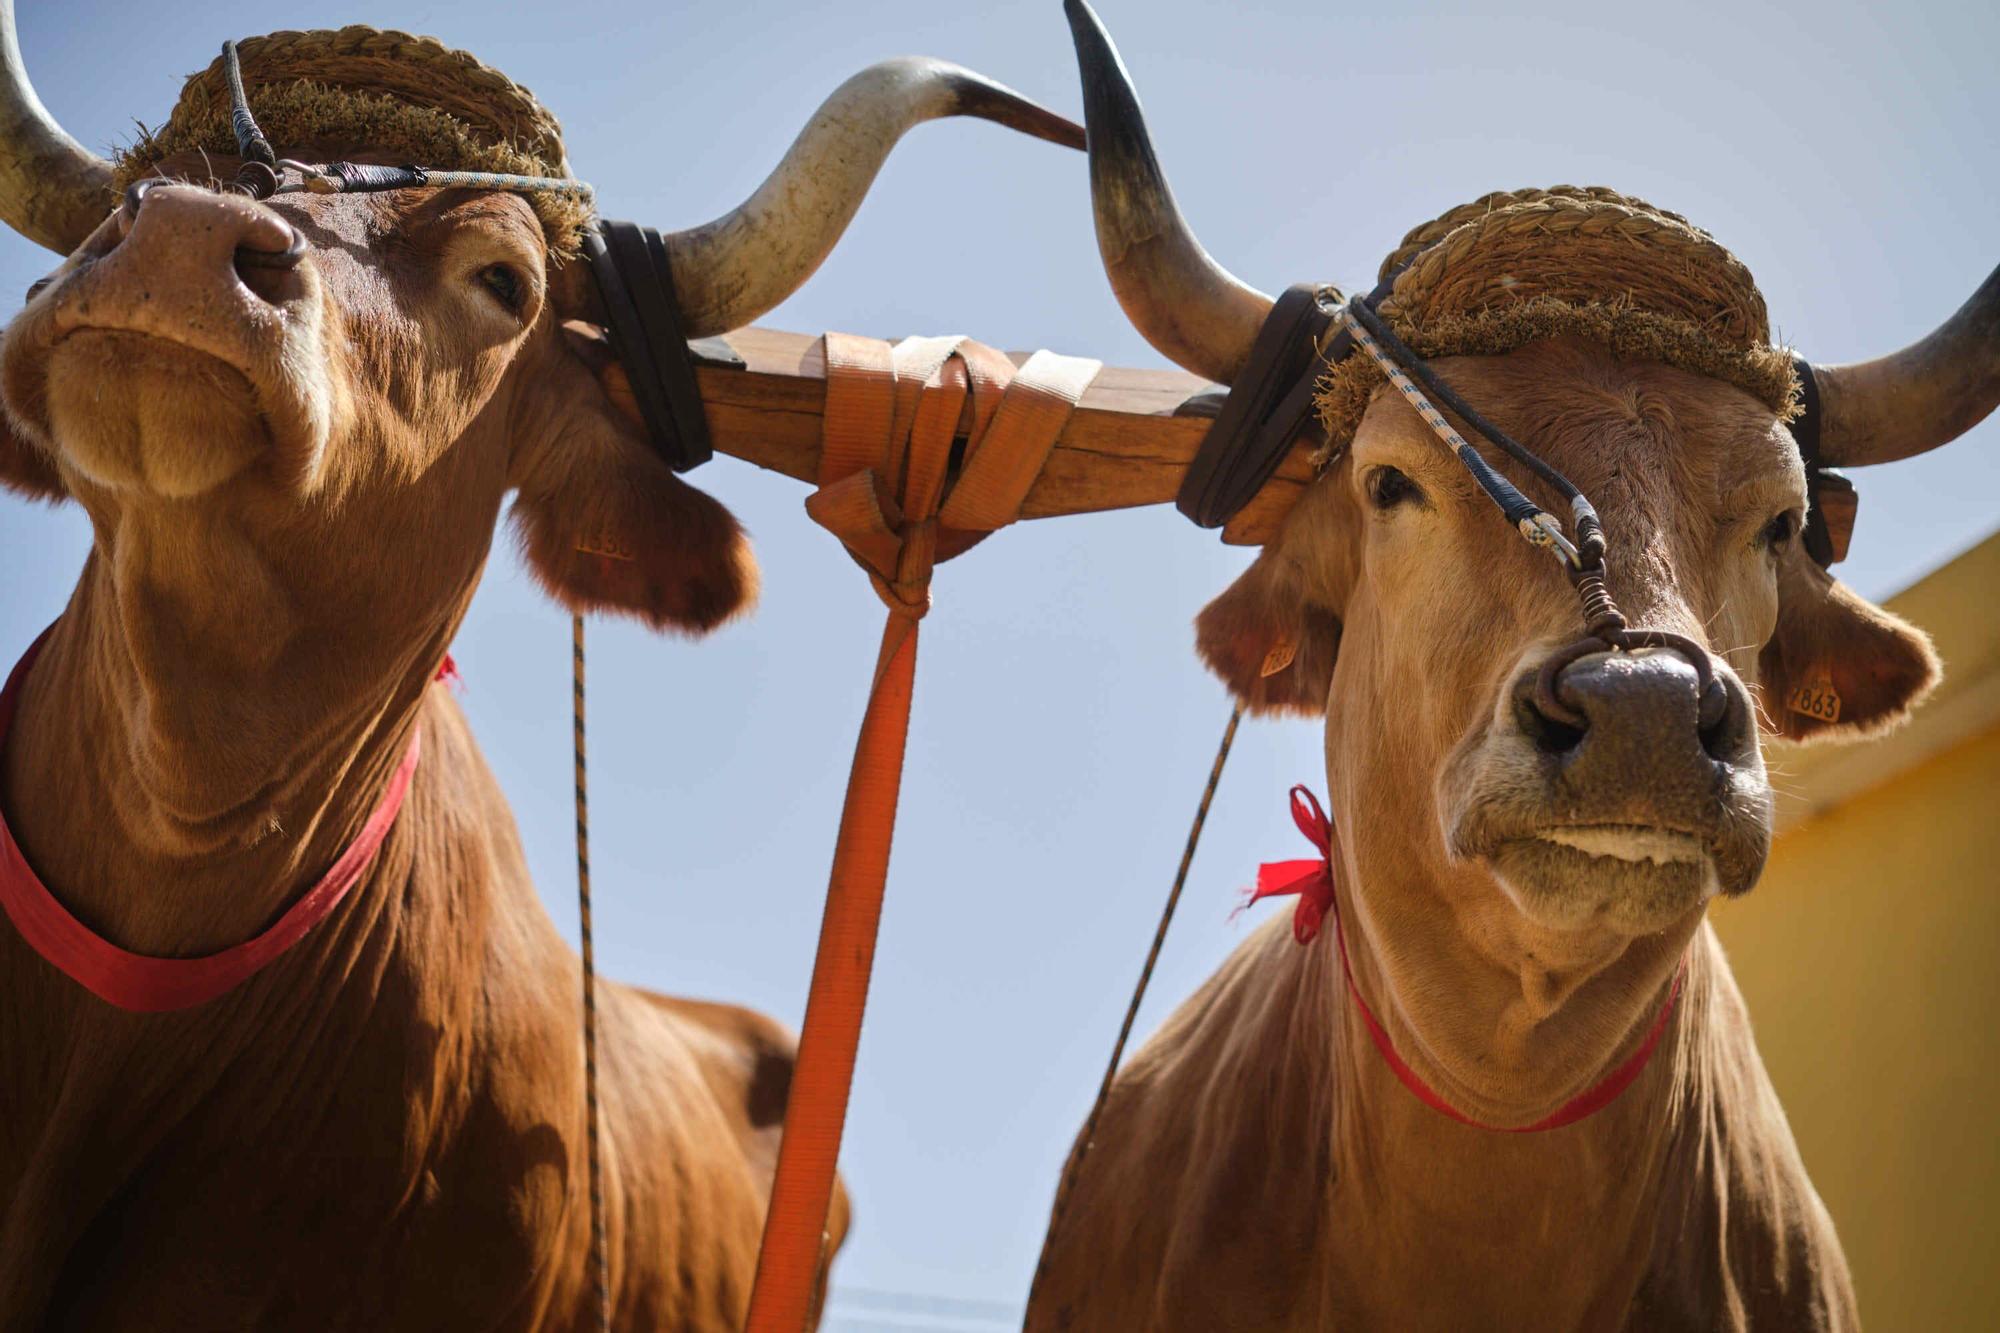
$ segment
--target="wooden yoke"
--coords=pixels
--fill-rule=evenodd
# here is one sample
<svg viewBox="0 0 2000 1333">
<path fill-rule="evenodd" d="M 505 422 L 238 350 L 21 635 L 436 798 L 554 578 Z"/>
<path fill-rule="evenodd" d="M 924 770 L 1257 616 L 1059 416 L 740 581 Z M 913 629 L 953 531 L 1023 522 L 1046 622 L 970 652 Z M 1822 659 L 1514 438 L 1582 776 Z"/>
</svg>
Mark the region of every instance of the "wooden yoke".
<svg viewBox="0 0 2000 1333">
<path fill-rule="evenodd" d="M 1105 367 L 1084 393 L 1022 505 L 1021 518 L 1042 518 L 1173 502 L 1188 467 L 1209 427 L 1212 411 L 1176 416 L 1193 397 L 1216 386 L 1184 372 Z M 817 481 L 827 380 L 821 338 L 748 326 L 723 338 L 745 364 L 741 367 L 700 364 L 696 373 L 714 445 L 719 451 L 810 484 Z M 1270 539 L 1312 475 L 1308 450 L 1295 449 L 1257 497 L 1221 531 L 1226 544 L 1259 545 Z M 637 420 L 637 407 L 622 366 L 613 360 L 599 372 L 608 393 Z M 960 431 L 971 428 L 969 404 Z M 1008 353 L 1018 367 L 1026 354 Z"/>
</svg>

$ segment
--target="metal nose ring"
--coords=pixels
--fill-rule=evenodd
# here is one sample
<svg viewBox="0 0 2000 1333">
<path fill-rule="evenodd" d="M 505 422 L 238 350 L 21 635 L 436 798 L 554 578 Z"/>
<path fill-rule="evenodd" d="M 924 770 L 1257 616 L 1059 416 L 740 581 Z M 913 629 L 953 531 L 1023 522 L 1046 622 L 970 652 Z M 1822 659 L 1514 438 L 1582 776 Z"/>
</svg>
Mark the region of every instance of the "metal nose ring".
<svg viewBox="0 0 2000 1333">
<path fill-rule="evenodd" d="M 122 229 L 128 229 L 136 220 L 146 195 L 153 189 L 169 183 L 160 177 L 149 177 L 135 181 L 126 188 L 123 195 L 122 208 L 124 215 Z"/>
<path fill-rule="evenodd" d="M 1622 626 L 1580 639 L 1546 658 L 1537 674 L 1535 686 L 1535 707 L 1545 716 L 1574 727 L 1587 727 L 1587 719 L 1560 698 L 1559 689 L 1561 673 L 1582 657 L 1607 650 L 1630 652 L 1643 647 L 1666 649 L 1686 659 L 1696 673 L 1698 725 L 1705 732 L 1721 722 L 1728 706 L 1728 689 L 1714 673 L 1709 653 L 1687 637 L 1667 631 L 1647 629 L 1633 630 Z"/>
<path fill-rule="evenodd" d="M 239 247 L 233 252 L 236 265 L 246 267 L 276 269 L 288 269 L 296 267 L 305 254 L 307 247 L 306 238 L 297 227 L 283 223 L 291 239 L 285 249 L 276 251 Z"/>
</svg>

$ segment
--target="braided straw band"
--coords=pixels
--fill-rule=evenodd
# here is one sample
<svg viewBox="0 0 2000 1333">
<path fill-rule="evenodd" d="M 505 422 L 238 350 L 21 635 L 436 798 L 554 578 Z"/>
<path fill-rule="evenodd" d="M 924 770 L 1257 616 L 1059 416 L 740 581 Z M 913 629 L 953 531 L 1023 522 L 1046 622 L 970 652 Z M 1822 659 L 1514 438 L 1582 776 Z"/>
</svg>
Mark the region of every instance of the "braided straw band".
<svg viewBox="0 0 2000 1333">
<path fill-rule="evenodd" d="M 469 55 L 426 37 L 356 26 L 333 31 L 283 32 L 237 44 L 252 107 L 262 131 L 282 156 L 329 160 L 355 154 L 417 165 L 439 172 L 480 172 L 522 177 L 568 177 L 559 123 L 527 90 Z M 166 124 L 146 130 L 115 164 L 114 187 L 120 191 L 177 154 L 201 152 L 234 157 L 238 149 L 230 122 L 226 81 L 219 61 L 190 79 Z M 553 254 L 572 256 L 595 213 L 586 193 L 542 191 L 523 194 L 543 224 Z"/>
<path fill-rule="evenodd" d="M 1765 304 L 1747 270 L 1727 250 L 1677 216 L 1607 190 L 1558 187 L 1552 190 L 1490 195 L 1413 231 L 1385 263 L 1385 274 L 1403 268 L 1378 311 L 1419 356 L 1499 355 L 1541 338 L 1573 334 L 1598 342 L 1620 357 L 1658 361 L 1736 385 L 1788 419 L 1796 413 L 1797 385 L 1790 352 L 1771 346 Z M 1370 358 L 1352 356 L 1329 368 L 1320 381 L 1317 405 L 1328 434 L 1330 455 L 1348 442 L 1383 375 Z"/>
<path fill-rule="evenodd" d="M 1705 239 L 1709 235 L 1688 221 L 1685 217 L 1605 187 L 1557 185 L 1542 189 L 1490 192 L 1471 202 L 1454 207 L 1436 219 L 1411 229 L 1393 252 L 1384 259 L 1376 277 L 1384 279 L 1457 228 L 1513 206 L 1557 199 L 1585 202 L 1607 202 L 1650 213 L 1682 226 Z"/>
</svg>

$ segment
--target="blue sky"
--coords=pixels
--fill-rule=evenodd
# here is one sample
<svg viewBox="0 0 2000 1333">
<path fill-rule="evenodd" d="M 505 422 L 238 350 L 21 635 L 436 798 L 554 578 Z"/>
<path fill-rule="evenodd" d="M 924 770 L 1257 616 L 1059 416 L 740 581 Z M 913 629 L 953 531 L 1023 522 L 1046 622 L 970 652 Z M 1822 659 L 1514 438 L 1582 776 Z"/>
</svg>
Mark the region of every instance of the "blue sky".
<svg viewBox="0 0 2000 1333">
<path fill-rule="evenodd" d="M 1990 5 L 1513 4 L 1505 15 L 1420 2 L 1379 7 L 1106 1 L 1099 7 L 1132 68 L 1179 197 L 1210 251 L 1266 291 L 1309 279 L 1362 285 L 1407 228 L 1488 190 L 1565 182 L 1611 185 L 1692 217 L 1756 273 L 1783 337 L 1820 361 L 1865 358 L 1912 340 L 1956 308 L 1993 267 L 2000 10 Z M 1249 558 L 1162 509 L 1016 526 L 939 571 L 920 664 L 903 809 L 844 1160 L 858 1222 L 837 1270 L 841 1326 L 982 1326 L 1023 1299 L 1057 1170 L 1090 1099 L 1228 706 L 1191 654 L 1188 620 Z M 748 1003 L 795 1023 L 803 1004 L 835 821 L 881 617 L 874 595 L 831 537 L 805 519 L 802 486 L 723 458 L 693 477 L 734 507 L 756 537 L 767 589 L 757 616 L 700 645 L 592 625 L 593 852 L 603 970 L 651 987 Z M 359 21 L 441 35 L 532 86 L 563 119 L 573 161 L 609 214 L 676 228 L 719 214 L 751 191 L 822 96 L 870 60 L 914 51 L 963 61 L 1073 115 L 1079 102 L 1059 3 L 923 7 L 900 3 L 594 4 L 245 0 L 156 5 L 20 0 L 21 45 L 42 98 L 81 141 L 102 149 L 166 114 L 186 73 L 205 66 L 224 38 Z M 919 128 L 891 161 L 840 249 L 806 288 L 762 322 L 791 330 L 968 334 L 1003 348 L 1047 347 L 1129 365 L 1162 364 L 1121 319 L 1096 262 L 1082 157 L 969 121 Z M 457 646 L 466 706 L 509 797 L 550 912 L 573 932 L 566 618 L 535 592 L 503 539 Z M 1293 780 L 1323 781 L 1314 726 L 1246 725 L 1140 1027 L 1150 1031 L 1250 927 L 1228 913 L 1258 859 L 1300 852 L 1283 801 Z M 1845 578 L 1884 596 L 2000 525 L 2000 425 L 1990 422 L 1939 455 L 1860 474 L 1861 519 Z M 81 515 L 0 498 L 0 651 L 9 658 L 61 609 L 88 545 Z M 0 289 L 20 293 L 53 259 L 13 236 L 0 239 Z M 869 1291 L 951 1296 L 956 1315 L 897 1313 Z"/>
</svg>

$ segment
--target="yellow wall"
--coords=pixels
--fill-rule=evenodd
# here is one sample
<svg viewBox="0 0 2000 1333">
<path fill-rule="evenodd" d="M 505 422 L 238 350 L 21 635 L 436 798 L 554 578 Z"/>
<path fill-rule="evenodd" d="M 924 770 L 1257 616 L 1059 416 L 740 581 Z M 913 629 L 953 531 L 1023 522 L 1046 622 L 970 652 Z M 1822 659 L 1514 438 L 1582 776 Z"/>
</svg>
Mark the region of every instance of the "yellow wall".
<svg viewBox="0 0 2000 1333">
<path fill-rule="evenodd" d="M 1872 1330 L 2000 1329 L 2000 923 L 2000 708 L 2000 612 L 2000 537 L 1995 537 L 1890 603 L 1934 634 L 1947 663 L 1948 684 L 1905 733 L 1856 749 L 1810 747 L 1776 755 L 1776 782 L 1794 792 L 1767 874 L 1750 896 L 1718 907 L 1714 917 L 1749 1005 L 1760 1047 L 1813 1179 L 1834 1217 L 1853 1270 L 1865 1323 Z"/>
</svg>

